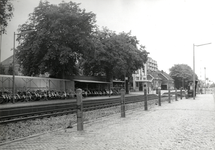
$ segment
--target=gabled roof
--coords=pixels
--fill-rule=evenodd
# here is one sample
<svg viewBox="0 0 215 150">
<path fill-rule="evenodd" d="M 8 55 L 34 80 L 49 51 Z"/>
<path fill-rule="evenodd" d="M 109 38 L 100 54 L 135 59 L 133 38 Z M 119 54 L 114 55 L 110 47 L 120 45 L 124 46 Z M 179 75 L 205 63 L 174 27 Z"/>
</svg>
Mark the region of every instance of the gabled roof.
<svg viewBox="0 0 215 150">
<path fill-rule="evenodd" d="M 174 81 L 167 73 L 162 70 L 163 71 L 159 71 L 158 73 L 159 77 L 163 80 L 172 81 Z"/>
<path fill-rule="evenodd" d="M 160 73 L 156 71 L 149 71 L 148 74 L 150 74 L 150 75 L 154 77 L 152 78 L 159 79 L 161 80 L 160 76 L 158 74 Z"/>
<path fill-rule="evenodd" d="M 147 75 L 148 73 L 147 78 L 149 80 L 154 79 L 161 80 L 163 78 L 160 78 L 158 74 L 160 74 L 156 71 L 148 71 Z"/>
</svg>

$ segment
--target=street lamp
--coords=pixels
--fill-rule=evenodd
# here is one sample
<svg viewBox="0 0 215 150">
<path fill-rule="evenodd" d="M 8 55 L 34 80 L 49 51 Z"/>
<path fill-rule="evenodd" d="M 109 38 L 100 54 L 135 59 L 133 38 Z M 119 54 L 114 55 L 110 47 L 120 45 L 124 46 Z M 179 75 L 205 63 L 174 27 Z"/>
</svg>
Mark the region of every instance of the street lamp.
<svg viewBox="0 0 215 150">
<path fill-rule="evenodd" d="M 14 104 L 15 100 L 15 37 L 16 35 L 20 35 L 28 33 L 35 31 L 36 30 L 24 30 L 26 31 L 22 31 L 22 32 L 17 34 L 14 32 L 13 47 L 13 63 L 12 61 L 13 65 L 13 80 L 12 78 L 13 82 L 13 86 L 12 84 L 13 88 L 12 92 L 13 94 L 13 101 L 12 101 Z"/>
<path fill-rule="evenodd" d="M 195 99 L 195 45 L 196 47 L 212 44 L 210 43 L 207 43 L 198 45 L 193 44 L 193 99 Z"/>
</svg>

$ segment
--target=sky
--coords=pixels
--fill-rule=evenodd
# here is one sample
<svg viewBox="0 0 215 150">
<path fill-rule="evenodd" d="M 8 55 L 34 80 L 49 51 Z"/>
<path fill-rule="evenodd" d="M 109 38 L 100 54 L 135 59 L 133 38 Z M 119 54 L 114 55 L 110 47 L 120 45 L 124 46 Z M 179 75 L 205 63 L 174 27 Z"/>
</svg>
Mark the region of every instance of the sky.
<svg viewBox="0 0 215 150">
<path fill-rule="evenodd" d="M 195 58 L 195 71 L 200 79 L 205 79 L 205 75 L 211 81 L 215 82 L 215 60 L 214 62 L 215 54 L 215 0 L 72 0 L 74 2 L 81 3 L 80 7 L 88 12 L 92 12 L 96 14 L 97 25 L 101 28 L 104 27 L 117 32 L 127 32 L 131 31 L 132 35 L 137 37 L 141 45 L 144 45 L 149 53 L 149 57 L 157 61 L 158 65 L 158 69 L 169 73 L 169 69 L 176 64 L 186 64 L 193 68 L 193 55 Z M 28 19 L 28 15 L 34 11 L 34 8 L 38 6 L 40 0 L 13 0 L 14 10 L 14 15 L 7 28 L 7 34 L 2 36 L 1 53 L 1 62 L 12 55 L 13 39 L 13 33 L 17 32 L 18 26 L 25 23 Z M 53 4 L 59 4 L 62 0 L 47 0 Z M 212 43 L 204 46 L 197 46 L 205 43 Z M 65 2 L 69 2 L 70 0 L 64 0 Z M 195 55 L 193 53 L 195 50 Z"/>
</svg>

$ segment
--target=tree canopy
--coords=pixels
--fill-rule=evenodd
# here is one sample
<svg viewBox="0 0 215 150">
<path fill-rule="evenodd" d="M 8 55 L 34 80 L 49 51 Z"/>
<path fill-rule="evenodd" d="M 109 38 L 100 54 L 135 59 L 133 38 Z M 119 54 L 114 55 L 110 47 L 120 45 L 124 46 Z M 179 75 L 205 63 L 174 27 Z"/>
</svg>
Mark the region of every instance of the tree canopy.
<svg viewBox="0 0 215 150">
<path fill-rule="evenodd" d="M 144 45 L 143 47 L 142 45 L 140 49 L 137 48 L 138 42 L 137 38 L 135 36 L 131 36 L 131 32 L 127 33 L 123 32 L 118 34 L 106 28 L 103 28 L 103 30 L 97 32 L 94 39 L 95 43 L 94 47 L 94 51 L 88 54 L 86 58 L 87 61 L 84 65 L 85 70 L 84 68 L 86 74 L 94 75 L 95 74 L 104 74 L 107 76 L 107 80 L 110 80 L 114 78 L 122 79 L 126 76 L 130 77 L 133 72 L 142 67 L 143 67 L 143 64 L 147 61 L 147 57 L 148 53 L 145 49 Z"/>
<path fill-rule="evenodd" d="M 8 21 L 12 18 L 13 14 L 13 6 L 11 2 L 9 1 L 11 0 L 0 0 L 0 34 L 1 32 L 5 33 L 6 32 L 5 28 L 7 27 L 8 23 Z"/>
<path fill-rule="evenodd" d="M 49 4 L 49 2 L 43 2 L 41 1 L 38 7 L 35 8 L 33 13 L 29 15 L 29 20 L 24 24 L 20 26 L 19 31 L 34 29 L 37 31 L 26 34 L 22 34 L 18 35 L 18 39 L 20 43 L 16 56 L 18 57 L 19 63 L 23 66 L 23 70 L 25 75 L 36 75 L 42 73 L 48 72 L 52 75 L 56 77 L 62 77 L 65 75 L 73 75 L 78 73 L 77 63 L 79 59 L 90 46 L 91 35 L 95 28 L 95 15 L 91 12 L 87 12 L 83 9 L 79 9 L 79 4 L 71 2 L 67 3 L 63 2 L 58 5 Z"/>
<path fill-rule="evenodd" d="M 16 51 L 16 55 L 23 69 L 24 75 L 36 75 L 47 72 L 55 77 L 61 78 L 68 76 L 76 75 L 80 74 L 80 70 L 82 70 L 84 75 L 95 76 L 106 76 L 110 82 L 113 78 L 120 78 L 124 80 L 125 76 L 130 77 L 133 72 L 142 67 L 144 63 L 146 63 L 148 56 L 148 52 L 146 51 L 144 46 L 139 45 L 137 38 L 129 33 L 122 32 L 117 34 L 117 33 L 106 28 L 99 30 L 95 23 L 96 23 L 96 16 L 91 12 L 87 12 L 83 9 L 79 9 L 79 4 L 71 2 L 67 3 L 63 2 L 58 5 L 49 4 L 46 0 L 46 2 L 40 2 L 39 6 L 35 8 L 34 12 L 29 15 L 29 20 L 24 24 L 19 27 L 19 33 L 17 38 L 20 43 Z M 32 29 L 36 30 L 32 32 L 25 32 L 27 34 L 20 34 Z"/>
<path fill-rule="evenodd" d="M 193 81 L 193 71 L 190 66 L 189 66 L 186 64 L 178 64 L 174 65 L 171 69 L 170 67 L 170 75 L 175 81 L 176 88 L 179 88 L 183 86 L 183 83 L 185 88 L 187 85 L 187 81 Z M 196 77 L 196 80 L 198 80 L 198 76 L 195 73 Z"/>
</svg>

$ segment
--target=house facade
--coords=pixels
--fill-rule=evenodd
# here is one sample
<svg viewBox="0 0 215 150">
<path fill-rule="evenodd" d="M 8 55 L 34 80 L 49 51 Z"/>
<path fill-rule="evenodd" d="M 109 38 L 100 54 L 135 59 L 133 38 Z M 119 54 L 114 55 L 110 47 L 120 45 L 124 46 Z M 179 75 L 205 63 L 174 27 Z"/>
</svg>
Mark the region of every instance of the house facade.
<svg viewBox="0 0 215 150">
<path fill-rule="evenodd" d="M 150 72 L 156 72 L 158 69 L 157 65 L 157 61 L 154 60 L 150 57 L 149 56 L 147 61 L 145 65 L 144 63 L 144 68 L 142 68 L 134 72 L 136 73 L 132 74 L 133 81 L 132 82 L 132 90 L 135 91 L 143 91 L 143 87 L 145 83 L 147 86 L 148 92 L 152 91 L 157 83 L 157 77 L 155 77 L 155 75 Z M 148 75 L 149 72 L 152 75 Z"/>
<path fill-rule="evenodd" d="M 160 86 L 161 88 L 162 80 L 159 76 L 157 71 L 150 71 L 149 73 L 148 71 L 147 79 L 150 81 L 149 88 L 150 91 L 149 92 L 158 90 L 159 88 Z"/>
<path fill-rule="evenodd" d="M 132 91 L 143 91 L 144 84 L 148 83 L 149 81 L 147 79 L 147 69 L 144 69 L 147 68 L 147 63 L 146 65 L 145 63 L 144 68 L 139 69 L 137 71 L 136 70 L 134 74 L 132 74 L 132 80 L 133 78 L 132 82 L 131 87 L 132 85 Z"/>
<path fill-rule="evenodd" d="M 167 73 L 162 70 L 157 72 L 159 73 L 158 74 L 162 81 L 161 84 L 161 90 L 175 89 L 174 88 L 174 81 Z"/>
<path fill-rule="evenodd" d="M 145 83 L 147 86 L 148 93 L 152 93 L 156 91 L 156 90 L 160 88 L 162 90 L 174 89 L 174 81 L 167 73 L 163 71 L 159 71 L 158 68 L 157 61 L 156 61 L 149 57 L 147 62 L 144 66 L 144 68 L 142 68 L 136 71 L 135 72 L 132 76 L 133 78 L 132 84 L 132 88 L 130 88 L 134 91 L 143 91 L 143 87 Z"/>
</svg>

